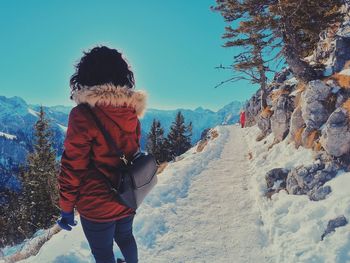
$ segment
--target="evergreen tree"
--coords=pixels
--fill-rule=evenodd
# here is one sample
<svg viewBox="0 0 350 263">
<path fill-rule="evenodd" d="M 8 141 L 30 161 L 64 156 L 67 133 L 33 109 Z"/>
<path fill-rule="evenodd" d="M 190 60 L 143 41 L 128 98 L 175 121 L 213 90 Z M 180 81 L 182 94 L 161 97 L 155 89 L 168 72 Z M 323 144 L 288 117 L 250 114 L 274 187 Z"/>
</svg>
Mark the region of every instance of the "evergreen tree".
<svg viewBox="0 0 350 263">
<path fill-rule="evenodd" d="M 191 147 L 192 123 L 191 123 L 187 126 L 186 127 L 184 117 L 181 112 L 180 110 L 177 114 L 175 119 L 171 127 L 165 143 L 167 149 L 169 153 L 169 157 L 168 157 L 170 160 L 177 156 L 181 155 L 185 152 Z"/>
<path fill-rule="evenodd" d="M 149 133 L 147 139 L 147 146 L 146 144 L 147 151 L 153 154 L 158 162 L 163 162 L 167 160 L 168 159 L 167 154 L 167 150 L 166 152 L 165 145 L 164 130 L 161 126 L 161 124 L 159 120 L 153 119 L 152 125 Z"/>
<path fill-rule="evenodd" d="M 264 53 L 264 50 L 271 49 L 271 53 L 276 47 L 278 50 L 275 58 L 279 58 L 281 54 L 289 66 L 295 77 L 304 82 L 317 78 L 317 74 L 314 68 L 304 61 L 304 57 L 309 55 L 314 49 L 319 39 L 320 32 L 333 24 L 342 20 L 344 14 L 340 13 L 340 8 L 345 0 L 326 0 L 322 1 L 314 0 L 307 0 L 303 1 L 297 0 L 216 0 L 217 4 L 213 9 L 220 12 L 224 19 L 232 25 L 226 28 L 226 32 L 223 38 L 229 38 L 234 40 L 226 42 L 226 46 L 242 46 L 248 50 L 240 53 L 248 57 L 247 64 L 250 68 L 256 68 L 257 64 L 266 66 L 266 59 L 259 62 L 260 58 L 254 54 Z M 259 75 L 258 83 L 265 80 L 258 69 Z M 260 66 L 260 70 L 265 69 Z"/>
<path fill-rule="evenodd" d="M 274 43 L 274 38 L 273 34 L 269 29 L 270 24 L 267 21 L 269 16 L 268 11 L 262 1 L 241 1 L 237 0 L 229 1 L 217 0 L 217 6 L 212 9 L 221 13 L 226 22 L 235 22 L 226 27 L 223 38 L 227 40 L 223 47 L 229 48 L 234 47 L 239 47 L 241 51 L 238 55 L 234 56 L 233 64 L 229 67 L 221 66 L 217 68 L 224 68 L 232 69 L 238 73 L 227 80 L 220 83 L 217 87 L 228 82 L 243 80 L 249 80 L 251 83 L 260 85 L 261 95 L 261 110 L 267 106 L 266 99 L 267 73 L 270 69 L 267 63 L 275 58 L 268 58 L 271 51 L 270 43 Z"/>
<path fill-rule="evenodd" d="M 26 238 L 30 238 L 33 233 L 32 226 L 28 223 L 29 219 L 28 210 L 26 206 L 26 201 L 23 194 L 18 192 L 7 189 L 3 189 L 0 193 L 0 247 L 3 247 L 7 245 L 14 245 L 21 242 Z"/>
<path fill-rule="evenodd" d="M 284 42 L 282 52 L 295 77 L 304 82 L 307 82 L 320 76 L 315 69 L 306 62 L 304 61 L 304 57 L 309 56 L 315 48 L 319 40 L 319 34 L 332 25 L 343 20 L 344 13 L 341 13 L 341 6 L 345 2 L 342 0 L 307 0 L 303 1 L 297 0 L 274 0 L 272 5 L 270 4 L 269 9 L 272 15 L 279 18 L 277 30 L 275 35 L 282 38 L 283 44 Z"/>
<path fill-rule="evenodd" d="M 23 193 L 26 204 L 27 212 L 29 216 L 28 220 L 33 232 L 39 229 L 48 227 L 54 222 L 54 218 L 58 215 L 58 209 L 56 205 L 58 191 L 57 188 L 57 177 L 58 167 L 56 161 L 56 154 L 52 146 L 52 135 L 49 124 L 42 107 L 41 106 L 39 118 L 35 125 L 35 134 L 34 151 L 28 155 L 27 160 L 26 169 L 22 172 L 22 176 Z"/>
</svg>

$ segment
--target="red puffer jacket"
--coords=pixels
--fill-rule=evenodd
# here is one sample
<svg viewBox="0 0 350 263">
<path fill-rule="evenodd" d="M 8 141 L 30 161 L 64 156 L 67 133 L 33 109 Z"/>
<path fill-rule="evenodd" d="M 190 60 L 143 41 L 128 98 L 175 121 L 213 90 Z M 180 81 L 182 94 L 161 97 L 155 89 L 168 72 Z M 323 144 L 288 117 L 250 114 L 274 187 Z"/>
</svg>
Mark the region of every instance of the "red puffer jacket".
<svg viewBox="0 0 350 263">
<path fill-rule="evenodd" d="M 81 216 L 94 221 L 101 222 L 114 221 L 136 212 L 116 202 L 102 174 L 114 181 L 118 179 L 116 174 L 112 172 L 113 168 L 122 162 L 108 145 L 103 135 L 97 126 L 93 118 L 81 103 L 87 103 L 91 105 L 93 111 L 111 135 L 118 146 L 125 154 L 129 160 L 139 147 L 141 130 L 138 118 L 143 113 L 145 96 L 143 93 L 129 90 L 125 88 L 117 88 L 109 86 L 96 86 L 79 92 L 72 96 L 79 105 L 73 108 L 70 114 L 66 138 L 64 144 L 65 149 L 61 161 L 61 171 L 58 179 L 60 191 L 59 205 L 62 210 L 67 212 L 71 211 L 76 207 Z"/>
</svg>

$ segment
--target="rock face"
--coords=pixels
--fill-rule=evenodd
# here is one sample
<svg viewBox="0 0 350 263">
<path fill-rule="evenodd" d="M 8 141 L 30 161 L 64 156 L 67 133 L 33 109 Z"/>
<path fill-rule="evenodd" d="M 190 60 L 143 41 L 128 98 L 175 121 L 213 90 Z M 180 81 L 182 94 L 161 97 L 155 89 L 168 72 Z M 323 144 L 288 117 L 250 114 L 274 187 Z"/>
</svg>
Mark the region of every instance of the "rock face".
<svg viewBox="0 0 350 263">
<path fill-rule="evenodd" d="M 302 115 L 301 106 L 299 106 L 295 108 L 291 116 L 290 125 L 290 134 L 291 138 L 295 140 L 296 135 L 300 130 L 301 129 L 305 127 L 305 123 L 302 117 Z M 298 144 L 297 146 L 299 146 Z"/>
<path fill-rule="evenodd" d="M 322 136 L 320 141 L 323 147 L 326 151 L 329 154 L 336 157 L 342 156 L 350 151 L 350 134 L 349 119 L 348 114 L 343 108 L 339 108 L 332 113 L 327 121 L 325 129 L 323 131 Z"/>
<path fill-rule="evenodd" d="M 326 235 L 327 236 L 330 233 L 335 231 L 336 228 L 341 227 L 347 225 L 348 221 L 347 220 L 344 216 L 340 216 L 336 218 L 329 221 L 326 229 L 324 233 L 322 234 L 321 239 L 322 241 Z"/>
<path fill-rule="evenodd" d="M 327 185 L 328 186 L 322 186 L 318 188 L 313 189 L 309 192 L 309 196 L 310 200 L 315 201 L 317 201 L 325 199 L 328 194 L 331 193 L 331 187 Z"/>
<path fill-rule="evenodd" d="M 297 194 L 295 195 L 307 194 L 311 200 L 316 201 L 324 199 L 331 191 L 330 187 L 327 186 L 323 187 L 326 182 L 334 178 L 339 168 L 338 164 L 332 163 L 323 164 L 320 160 L 316 160 L 313 164 L 307 167 L 301 166 L 292 169 L 288 175 L 286 181 L 286 189 L 289 194 Z"/>
<path fill-rule="evenodd" d="M 302 117 L 305 122 L 306 126 L 310 129 L 317 129 L 321 127 L 327 120 L 329 115 L 328 111 L 324 105 L 325 100 L 329 97 L 332 89 L 333 88 L 325 84 L 320 80 L 315 80 L 308 83 L 306 90 L 302 94 L 301 99 L 302 97 L 301 104 Z"/>
<path fill-rule="evenodd" d="M 265 177 L 267 188 L 266 196 L 269 198 L 274 194 L 280 191 L 281 190 L 286 188 L 286 180 L 289 172 L 290 171 L 284 168 L 275 168 L 271 170 L 265 175 Z"/>
<path fill-rule="evenodd" d="M 265 178 L 267 186 L 268 189 L 273 188 L 276 184 L 277 182 L 279 185 L 279 187 L 285 188 L 286 186 L 286 179 L 289 172 L 287 169 L 283 168 L 275 168 L 271 170 L 265 175 Z"/>
<path fill-rule="evenodd" d="M 274 113 L 271 117 L 271 129 L 277 141 L 282 141 L 287 135 L 289 131 L 290 120 L 291 114 L 292 116 L 293 107 L 292 102 L 288 94 L 283 94 L 278 98 L 275 106 L 274 107 Z"/>
<path fill-rule="evenodd" d="M 246 122 L 245 126 L 249 127 L 254 125 L 257 124 L 257 118 L 258 118 L 261 107 L 260 104 L 260 90 L 258 90 L 251 98 L 247 103 L 245 107 L 246 117 Z"/>
<path fill-rule="evenodd" d="M 259 116 L 257 119 L 257 124 L 263 135 L 264 136 L 265 136 L 271 132 L 271 121 L 269 117 L 266 118 L 260 115 Z"/>
</svg>

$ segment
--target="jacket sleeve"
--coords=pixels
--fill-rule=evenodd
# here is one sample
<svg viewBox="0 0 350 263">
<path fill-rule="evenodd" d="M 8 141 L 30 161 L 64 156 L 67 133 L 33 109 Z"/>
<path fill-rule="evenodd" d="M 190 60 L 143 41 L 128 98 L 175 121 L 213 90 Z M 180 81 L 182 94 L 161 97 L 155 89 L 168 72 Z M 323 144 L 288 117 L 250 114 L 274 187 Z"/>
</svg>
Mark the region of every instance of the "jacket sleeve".
<svg viewBox="0 0 350 263">
<path fill-rule="evenodd" d="M 141 140 L 140 142 L 141 138 L 141 124 L 139 120 L 138 119 L 138 123 L 136 129 L 137 141 L 139 149 L 141 146 Z"/>
<path fill-rule="evenodd" d="M 86 173 L 90 162 L 90 154 L 93 138 L 89 131 L 90 126 L 88 120 L 79 107 L 74 107 L 69 116 L 68 127 L 64 144 L 64 151 L 61 160 L 61 170 L 58 178 L 59 190 L 59 205 L 62 210 L 66 212 L 71 212 L 74 208 L 79 191 L 80 182 Z"/>
</svg>

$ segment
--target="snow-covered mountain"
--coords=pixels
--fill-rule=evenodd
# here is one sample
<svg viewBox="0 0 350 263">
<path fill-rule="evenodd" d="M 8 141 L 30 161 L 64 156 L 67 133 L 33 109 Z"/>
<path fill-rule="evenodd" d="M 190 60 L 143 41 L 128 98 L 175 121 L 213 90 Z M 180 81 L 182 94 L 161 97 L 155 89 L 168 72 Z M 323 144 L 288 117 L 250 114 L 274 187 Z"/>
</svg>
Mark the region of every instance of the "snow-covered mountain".
<svg viewBox="0 0 350 263">
<path fill-rule="evenodd" d="M 33 125 L 37 121 L 40 105 L 33 105 L 26 103 L 21 97 L 14 97 L 8 98 L 0 95 L 0 186 L 10 187 L 15 184 L 16 180 L 11 176 L 11 171 L 14 171 L 25 159 L 26 154 L 32 149 Z M 234 101 L 216 112 L 206 109 L 200 107 L 194 110 L 180 109 L 185 117 L 185 121 L 193 123 L 193 132 L 192 143 L 198 141 L 203 130 L 221 124 L 233 123 L 237 121 L 239 111 L 242 106 L 242 102 Z M 59 156 L 62 152 L 64 139 L 68 121 L 68 117 L 71 107 L 63 106 L 56 106 L 48 107 L 44 106 L 45 113 L 50 120 L 54 138 L 54 146 Z M 149 109 L 145 116 L 141 121 L 142 125 L 142 141 L 141 143 L 144 149 L 148 132 L 154 118 L 159 119 L 167 134 L 169 130 L 172 121 L 173 121 L 178 110 L 163 110 Z"/>
</svg>

